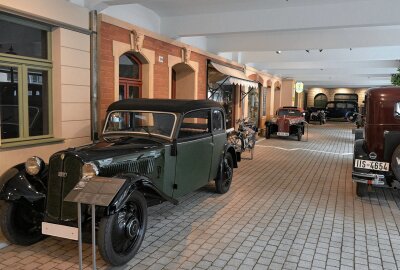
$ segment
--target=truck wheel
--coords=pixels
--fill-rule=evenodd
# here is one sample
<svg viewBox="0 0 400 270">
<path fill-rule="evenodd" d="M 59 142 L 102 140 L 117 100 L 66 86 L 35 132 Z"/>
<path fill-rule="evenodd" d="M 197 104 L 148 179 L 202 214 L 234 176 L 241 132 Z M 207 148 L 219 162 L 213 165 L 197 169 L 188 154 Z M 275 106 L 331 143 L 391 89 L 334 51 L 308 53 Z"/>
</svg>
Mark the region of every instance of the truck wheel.
<svg viewBox="0 0 400 270">
<path fill-rule="evenodd" d="M 2 208 L 1 224 L 1 228 L 2 232 L 6 238 L 10 243 L 24 246 L 28 246 L 37 242 L 38 242 L 46 237 L 41 233 L 41 223 L 43 220 L 44 215 L 43 212 L 38 211 L 26 203 L 20 202 L 5 202 Z"/>
<path fill-rule="evenodd" d="M 147 204 L 143 195 L 137 191 L 133 191 L 129 198 L 122 208 L 117 213 L 102 218 L 100 222 L 98 234 L 98 245 L 100 254 L 105 261 L 111 265 L 116 266 L 123 265 L 133 258 L 138 251 L 144 238 L 147 224 Z"/>
<path fill-rule="evenodd" d="M 270 131 L 270 130 L 268 126 L 267 125 L 265 132 L 265 137 L 266 139 L 270 139 L 270 134 L 271 136 Z"/>
<path fill-rule="evenodd" d="M 302 133 L 302 128 L 298 128 L 297 136 L 297 140 L 300 141 L 301 141 L 303 132 Z"/>
<path fill-rule="evenodd" d="M 230 153 L 226 153 L 225 156 L 224 160 L 222 163 L 223 168 L 219 170 L 218 176 L 217 177 L 215 181 L 216 187 L 216 192 L 220 194 L 222 194 L 226 193 L 229 189 L 232 181 L 233 173 L 233 159 Z"/>
<path fill-rule="evenodd" d="M 399 160 L 400 162 L 400 145 L 398 145 L 392 155 L 391 162 L 391 168 L 397 180 L 400 181 L 400 165 L 398 161 Z"/>
<path fill-rule="evenodd" d="M 356 193 L 358 197 L 363 197 L 367 195 L 368 191 L 368 185 L 364 183 L 357 182 L 356 185 Z"/>
</svg>

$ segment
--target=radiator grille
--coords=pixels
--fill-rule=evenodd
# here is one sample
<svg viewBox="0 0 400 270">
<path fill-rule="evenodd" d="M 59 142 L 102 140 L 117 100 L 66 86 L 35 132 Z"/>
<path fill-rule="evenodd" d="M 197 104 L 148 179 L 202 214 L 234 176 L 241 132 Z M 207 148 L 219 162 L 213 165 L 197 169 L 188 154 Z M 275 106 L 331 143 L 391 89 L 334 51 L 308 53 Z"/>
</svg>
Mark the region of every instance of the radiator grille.
<svg viewBox="0 0 400 270">
<path fill-rule="evenodd" d="M 67 156 L 63 159 L 61 158 L 62 154 L 57 154 L 50 158 L 49 165 L 48 196 L 47 197 L 47 214 L 52 218 L 60 220 L 73 220 L 77 218 L 77 209 L 75 203 L 65 202 L 64 199 L 66 196 L 78 182 L 81 176 L 81 169 L 83 164 L 79 159 L 74 156 Z M 60 177 L 60 172 L 63 172 L 65 177 Z"/>
</svg>

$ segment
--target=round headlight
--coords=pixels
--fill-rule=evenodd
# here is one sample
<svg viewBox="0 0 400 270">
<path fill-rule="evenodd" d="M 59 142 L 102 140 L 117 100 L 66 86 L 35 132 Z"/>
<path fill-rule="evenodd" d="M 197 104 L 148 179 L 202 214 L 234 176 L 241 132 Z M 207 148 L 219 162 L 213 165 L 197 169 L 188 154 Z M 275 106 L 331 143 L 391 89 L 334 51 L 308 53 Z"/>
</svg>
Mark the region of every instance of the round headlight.
<svg viewBox="0 0 400 270">
<path fill-rule="evenodd" d="M 34 156 L 29 158 L 28 158 L 26 162 L 25 163 L 25 167 L 26 171 L 28 174 L 33 176 L 38 174 L 40 172 L 43 162 L 39 157 Z"/>
<path fill-rule="evenodd" d="M 82 177 L 85 178 L 90 178 L 95 176 L 98 175 L 99 171 L 98 167 L 93 163 L 85 163 L 82 168 Z"/>
</svg>

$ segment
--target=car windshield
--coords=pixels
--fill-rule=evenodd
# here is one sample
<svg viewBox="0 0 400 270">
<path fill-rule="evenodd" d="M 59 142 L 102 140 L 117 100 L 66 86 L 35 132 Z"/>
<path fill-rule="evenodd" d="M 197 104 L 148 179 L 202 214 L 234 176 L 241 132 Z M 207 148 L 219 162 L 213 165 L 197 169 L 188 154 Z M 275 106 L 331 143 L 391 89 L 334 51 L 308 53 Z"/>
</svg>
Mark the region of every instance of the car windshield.
<svg viewBox="0 0 400 270">
<path fill-rule="evenodd" d="M 171 137 L 175 122 L 176 116 L 171 113 L 152 112 L 132 111 L 112 111 L 108 116 L 103 134 L 105 135 L 118 133 L 119 134 L 125 134 L 136 133 L 159 136 L 166 137 Z"/>
<path fill-rule="evenodd" d="M 299 110 L 287 109 L 280 109 L 278 112 L 278 116 L 301 116 L 301 112 Z"/>
</svg>

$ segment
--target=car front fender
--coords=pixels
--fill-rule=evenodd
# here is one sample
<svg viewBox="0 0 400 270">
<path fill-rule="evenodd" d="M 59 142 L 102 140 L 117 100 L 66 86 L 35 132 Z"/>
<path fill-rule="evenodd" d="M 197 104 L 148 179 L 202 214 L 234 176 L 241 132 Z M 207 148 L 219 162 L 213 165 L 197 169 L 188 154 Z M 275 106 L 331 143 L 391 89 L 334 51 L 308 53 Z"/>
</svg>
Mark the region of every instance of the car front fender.
<svg viewBox="0 0 400 270">
<path fill-rule="evenodd" d="M 172 198 L 164 193 L 155 186 L 148 177 L 136 174 L 128 174 L 126 175 L 118 175 L 118 177 L 126 180 L 124 184 L 108 207 L 106 208 L 105 213 L 107 215 L 111 215 L 117 212 L 124 206 L 126 202 L 134 191 L 138 191 L 142 192 L 145 198 L 157 196 L 160 201 L 168 201 L 176 205 L 178 204 L 178 201 Z"/>
<path fill-rule="evenodd" d="M 23 198 L 32 203 L 46 198 L 46 194 L 37 190 L 29 181 L 25 172 L 24 164 L 20 164 L 11 168 L 4 173 L 0 178 L 0 199 L 8 201 L 15 201 L 19 200 Z M 35 181 L 34 179 L 31 181 Z"/>
</svg>

